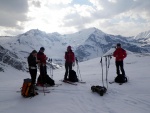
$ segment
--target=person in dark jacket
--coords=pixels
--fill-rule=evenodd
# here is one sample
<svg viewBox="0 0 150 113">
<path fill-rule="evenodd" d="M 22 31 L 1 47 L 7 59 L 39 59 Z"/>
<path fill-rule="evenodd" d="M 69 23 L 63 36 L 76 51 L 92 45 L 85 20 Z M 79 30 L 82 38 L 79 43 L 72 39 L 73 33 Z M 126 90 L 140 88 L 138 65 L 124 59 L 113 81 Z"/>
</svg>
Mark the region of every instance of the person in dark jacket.
<svg viewBox="0 0 150 113">
<path fill-rule="evenodd" d="M 116 49 L 113 54 L 113 55 L 116 59 L 115 64 L 116 62 L 116 67 L 117 75 L 120 75 L 120 69 L 121 71 L 123 76 L 125 76 L 125 71 L 124 70 L 123 63 L 124 57 L 125 59 L 127 55 L 125 50 L 122 48 L 121 49 L 121 45 L 122 44 L 118 43 Z"/>
<path fill-rule="evenodd" d="M 35 85 L 37 73 L 37 63 L 41 62 L 40 61 L 36 59 L 37 55 L 37 51 L 35 50 L 33 50 L 30 54 L 27 59 L 29 68 L 30 76 L 31 74 L 32 85 Z"/>
<path fill-rule="evenodd" d="M 46 60 L 48 59 L 44 53 L 45 49 L 44 47 L 41 47 L 38 53 L 37 54 L 37 59 L 41 62 L 39 63 L 40 71 L 40 75 L 42 79 L 42 83 L 45 83 L 45 77 L 47 74 Z"/>
<path fill-rule="evenodd" d="M 67 48 L 67 52 L 65 52 L 65 71 L 66 69 L 64 77 L 64 81 L 67 80 L 69 70 L 72 70 L 72 67 L 75 63 L 75 57 L 74 53 L 71 48 L 71 46 L 68 46 Z"/>
</svg>

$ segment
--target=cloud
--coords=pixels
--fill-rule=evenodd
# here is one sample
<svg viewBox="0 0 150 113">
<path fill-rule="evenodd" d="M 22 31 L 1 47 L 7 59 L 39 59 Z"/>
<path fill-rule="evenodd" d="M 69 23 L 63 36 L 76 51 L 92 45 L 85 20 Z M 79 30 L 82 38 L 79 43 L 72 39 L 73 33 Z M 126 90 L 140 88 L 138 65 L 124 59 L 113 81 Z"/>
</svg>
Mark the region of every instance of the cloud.
<svg viewBox="0 0 150 113">
<path fill-rule="evenodd" d="M 36 7 L 40 8 L 41 6 L 41 2 L 39 1 L 32 1 L 32 4 Z"/>
<path fill-rule="evenodd" d="M 145 1 L 139 0 L 115 0 L 115 2 L 111 2 L 114 0 L 100 0 L 96 2 L 94 1 L 96 0 L 90 0 L 90 2 L 94 5 L 97 10 L 93 13 L 93 16 L 99 18 L 108 18 L 113 17 L 122 13 L 131 12 L 132 10 L 132 13 L 139 12 L 137 13 L 141 12 L 145 12 L 150 13 L 149 11 L 150 9 L 150 1 L 148 0 L 143 0 Z M 100 11 L 99 9 L 98 11 L 99 7 L 101 7 Z"/>
<path fill-rule="evenodd" d="M 119 34 L 128 36 L 140 31 L 149 30 L 150 26 L 150 1 L 146 0 L 142 1 L 143 0 L 0 0 L 0 27 L 6 30 L 2 32 L 6 32 L 8 27 L 9 32 L 11 29 L 13 34 L 22 31 L 26 31 L 32 29 L 40 29 L 47 32 L 57 32 L 65 34 L 68 33 L 72 33 L 79 30 L 86 28 L 92 27 L 96 27 L 102 30 L 107 33 Z M 129 30 L 130 27 L 133 30 Z M 128 30 L 128 32 L 125 31 Z"/>
<path fill-rule="evenodd" d="M 26 14 L 28 10 L 28 5 L 27 0 L 0 0 L 0 16 L 1 14 L 0 19 L 0 26 L 9 27 L 14 27 L 18 26 L 17 23 L 19 21 L 26 21 L 27 19 Z"/>
<path fill-rule="evenodd" d="M 28 12 L 28 4 L 27 0 L 0 0 L 0 24 L 1 30 L 0 34 L 4 34 L 5 36 L 5 34 L 9 35 L 13 35 L 13 33 L 11 32 L 7 32 L 7 30 L 15 31 L 23 29 L 22 28 L 22 26 L 20 26 L 20 23 L 22 23 L 26 21 L 27 21 L 27 17 L 26 13 Z"/>
<path fill-rule="evenodd" d="M 64 21 L 64 26 L 69 26 L 67 27 L 74 26 L 82 26 L 80 25 L 84 26 L 83 25 L 92 21 L 91 13 L 93 10 L 94 9 L 90 6 L 84 5 L 74 5 L 74 7 L 70 8 L 68 8 L 64 9 L 68 11 L 68 13 L 64 16 L 63 21 L 64 19 L 63 23 Z"/>
</svg>

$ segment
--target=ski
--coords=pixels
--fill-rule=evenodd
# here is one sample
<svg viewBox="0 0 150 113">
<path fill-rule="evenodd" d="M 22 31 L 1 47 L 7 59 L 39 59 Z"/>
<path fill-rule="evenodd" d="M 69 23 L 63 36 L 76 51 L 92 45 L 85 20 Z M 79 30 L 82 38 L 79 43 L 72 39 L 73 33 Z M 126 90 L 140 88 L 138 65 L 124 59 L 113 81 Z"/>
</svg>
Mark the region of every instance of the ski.
<svg viewBox="0 0 150 113">
<path fill-rule="evenodd" d="M 115 81 L 114 81 L 110 82 L 108 83 L 111 84 L 115 83 Z"/>
<path fill-rule="evenodd" d="M 81 83 L 85 84 L 87 82 L 83 81 L 79 81 L 76 83 Z"/>
<path fill-rule="evenodd" d="M 45 91 L 41 90 L 35 91 L 38 93 L 50 93 L 50 91 L 46 90 Z M 20 93 L 22 91 L 16 91 L 16 93 Z"/>
<path fill-rule="evenodd" d="M 114 81 L 110 82 L 108 83 L 110 84 L 117 83 Z M 122 85 L 124 83 L 119 83 L 117 84 Z"/>
<path fill-rule="evenodd" d="M 46 90 L 45 91 L 41 90 L 36 91 L 39 93 L 50 93 L 50 91 Z"/>
<path fill-rule="evenodd" d="M 50 85 L 48 84 L 44 84 L 44 87 L 58 87 L 59 86 L 63 84 L 61 84 Z M 43 87 L 43 86 L 38 85 L 40 86 L 36 85 L 39 87 Z"/>
<path fill-rule="evenodd" d="M 65 80 L 66 81 L 60 80 L 62 82 L 67 83 L 73 85 L 78 85 L 76 83 Z"/>
<path fill-rule="evenodd" d="M 17 91 L 15 92 L 20 93 L 22 91 Z"/>
<path fill-rule="evenodd" d="M 52 86 L 50 87 L 57 87 L 63 85 L 61 84 L 56 84 Z"/>
</svg>

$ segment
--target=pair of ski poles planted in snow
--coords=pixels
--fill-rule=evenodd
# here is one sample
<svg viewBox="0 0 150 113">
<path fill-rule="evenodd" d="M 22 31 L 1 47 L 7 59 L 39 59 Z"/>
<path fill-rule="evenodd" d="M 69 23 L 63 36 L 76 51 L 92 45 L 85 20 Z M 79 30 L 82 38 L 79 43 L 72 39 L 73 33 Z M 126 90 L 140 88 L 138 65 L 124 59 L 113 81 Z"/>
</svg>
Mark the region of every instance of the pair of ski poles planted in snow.
<svg viewBox="0 0 150 113">
<path fill-rule="evenodd" d="M 101 56 L 100 64 L 101 62 L 102 76 L 102 85 L 104 86 L 95 85 L 97 86 L 91 86 L 92 93 L 93 92 L 97 92 L 97 93 L 101 95 L 99 96 L 103 96 L 106 92 L 108 88 L 108 83 L 107 79 L 108 77 L 108 73 L 110 62 L 111 56 L 110 55 L 104 56 L 103 57 L 105 57 L 106 71 L 106 85 L 107 85 L 105 88 L 104 82 L 103 69 L 103 60 L 101 59 L 103 59 Z M 106 89 L 106 87 L 107 87 L 107 88 Z"/>
<path fill-rule="evenodd" d="M 108 88 L 108 74 L 110 63 L 110 59 L 113 57 L 110 55 L 107 55 L 102 57 L 105 57 L 105 61 L 106 69 L 106 80 L 107 90 Z M 103 87 L 105 87 L 104 82 L 103 68 L 103 61 L 101 56 L 100 64 L 101 62 L 102 75 L 102 83 Z"/>
<path fill-rule="evenodd" d="M 52 59 L 49 58 L 48 62 L 50 63 L 50 75 L 53 80 L 53 70 Z"/>
<path fill-rule="evenodd" d="M 53 80 L 53 70 L 52 59 L 49 58 L 48 61 L 50 64 L 50 75 Z M 44 87 L 45 87 L 43 84 L 43 89 L 44 95 L 44 97 L 46 92 Z M 44 75 L 46 75 L 46 74 L 45 70 L 46 71 L 43 67 Z M 41 78 L 44 79 L 41 81 L 45 81 L 46 78 L 45 77 Z"/>
<path fill-rule="evenodd" d="M 79 78 L 80 76 L 80 81 L 82 81 L 82 79 L 79 66 L 77 57 L 74 59 L 76 60 L 77 68 L 77 74 Z"/>
</svg>

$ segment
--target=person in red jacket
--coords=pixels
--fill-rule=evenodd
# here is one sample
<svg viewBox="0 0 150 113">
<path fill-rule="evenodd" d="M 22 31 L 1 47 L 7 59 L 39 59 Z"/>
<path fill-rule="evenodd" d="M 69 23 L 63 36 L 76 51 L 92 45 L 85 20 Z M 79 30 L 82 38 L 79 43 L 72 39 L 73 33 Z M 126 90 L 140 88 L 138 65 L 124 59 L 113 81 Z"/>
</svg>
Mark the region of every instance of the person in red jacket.
<svg viewBox="0 0 150 113">
<path fill-rule="evenodd" d="M 44 84 L 45 80 L 45 76 L 47 75 L 47 73 L 46 60 L 48 59 L 44 53 L 45 49 L 44 47 L 41 47 L 38 53 L 37 54 L 37 59 L 41 62 L 39 63 L 40 69 L 40 76 L 42 77 L 42 81 Z"/>
<path fill-rule="evenodd" d="M 64 81 L 67 80 L 69 70 L 72 70 L 72 66 L 76 63 L 74 63 L 75 61 L 75 57 L 74 52 L 72 52 L 71 46 L 68 46 L 67 48 L 67 52 L 65 52 L 65 69 L 66 69 L 64 77 Z"/>
<path fill-rule="evenodd" d="M 113 54 L 113 55 L 116 59 L 115 64 L 116 62 L 116 67 L 117 75 L 120 75 L 120 69 L 121 71 L 123 76 L 125 76 L 125 71 L 124 70 L 123 63 L 124 57 L 125 59 L 127 55 L 125 50 L 122 48 L 121 49 L 121 45 L 122 44 L 118 43 L 116 49 Z"/>
</svg>

